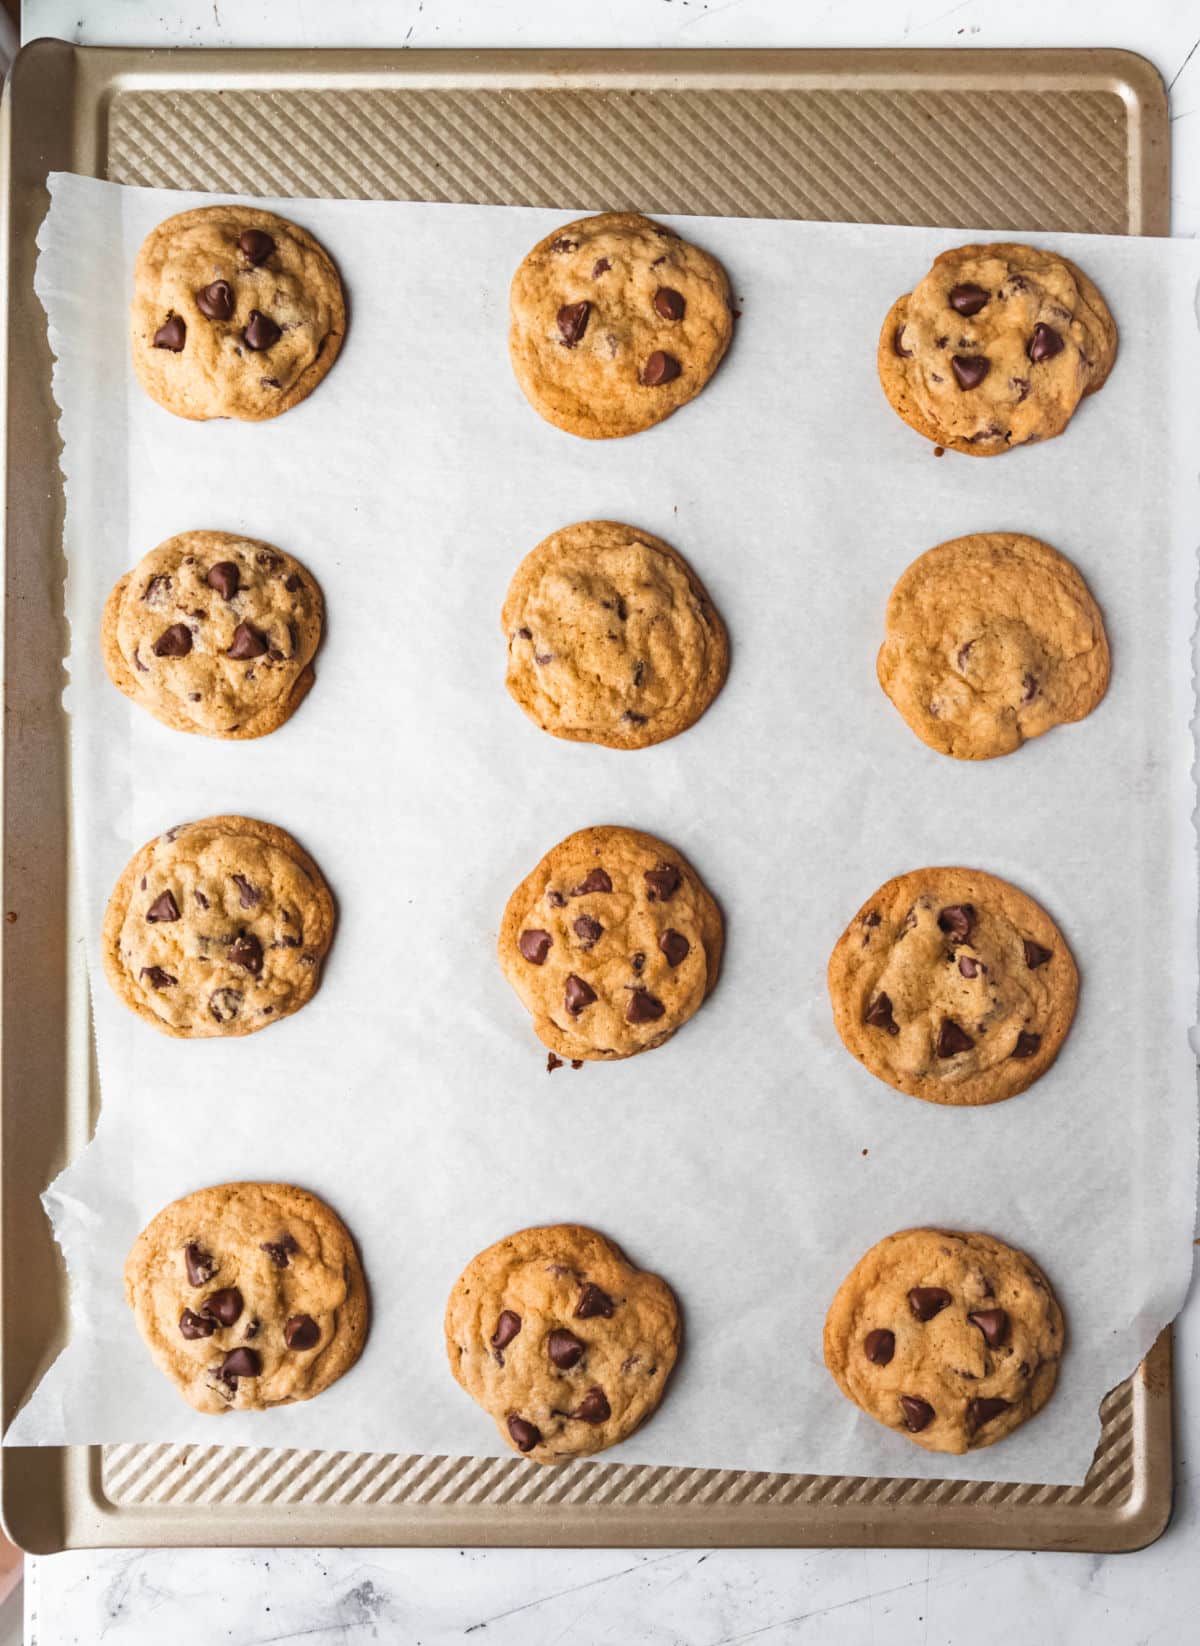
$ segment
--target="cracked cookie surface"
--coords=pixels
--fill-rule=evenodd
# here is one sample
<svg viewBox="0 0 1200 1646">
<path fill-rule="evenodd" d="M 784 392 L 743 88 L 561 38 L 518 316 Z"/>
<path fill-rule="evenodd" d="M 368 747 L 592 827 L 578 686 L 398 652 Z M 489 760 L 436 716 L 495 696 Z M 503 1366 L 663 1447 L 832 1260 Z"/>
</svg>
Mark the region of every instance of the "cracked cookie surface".
<svg viewBox="0 0 1200 1646">
<path fill-rule="evenodd" d="M 1055 1389 L 1064 1339 L 1063 1315 L 1045 1275 L 1028 1255 L 988 1235 L 918 1227 L 887 1236 L 869 1251 L 845 1279 L 831 1304 L 823 1332 L 826 1365 L 844 1394 L 871 1417 L 927 1450 L 957 1454 L 986 1447 L 1006 1437 L 1043 1407 Z"/>
<path fill-rule="evenodd" d="M 962 246 L 942 253 L 919 286 L 895 302 L 882 325 L 877 356 L 880 382 L 893 408 L 917 432 L 944 447 L 977 456 L 997 455 L 1019 445 L 1057 436 L 1065 429 L 1082 398 L 1103 386 L 1117 355 L 1117 328 L 1100 293 L 1079 267 L 1055 253 L 1011 242 Z"/>
<path fill-rule="evenodd" d="M 1078 993 L 1077 967 L 1062 935 L 1042 907 L 1011 884 L 979 870 L 936 866 L 908 873 L 886 883 L 862 906 L 836 944 L 828 966 L 828 984 L 837 1030 L 848 1050 L 876 1077 L 904 1093 L 947 1105 L 983 1105 L 1009 1098 L 1031 1086 L 1052 1064 L 1070 1027 Z"/>
<path fill-rule="evenodd" d="M 623 437 L 652 427 L 697 395 L 715 372 L 732 336 L 733 314 L 728 279 L 717 260 L 668 229 L 636 213 L 617 212 L 581 219 L 556 229 L 529 252 L 514 274 L 510 296 L 510 354 L 517 381 L 536 411 L 555 426 L 585 438 Z"/>
<path fill-rule="evenodd" d="M 124 1276 L 126 1297 L 156 1365 L 199 1412 L 252 1411 L 314 1397 L 350 1369 L 361 1353 L 368 1325 L 368 1302 L 362 1270 L 351 1237 L 332 1209 L 312 1194 L 284 1183 L 236 1182 L 200 1189 L 166 1206 L 142 1231 L 127 1257 Z"/>
<path fill-rule="evenodd" d="M 216 531 L 192 531 L 176 535 L 153 549 L 113 587 L 104 608 L 101 640 L 106 670 L 116 686 L 159 720 L 177 730 L 228 739 L 251 739 L 270 733 L 289 718 L 314 682 L 312 663 L 323 629 L 323 597 L 312 576 L 296 559 L 263 542 Z"/>
<path fill-rule="evenodd" d="M 676 1301 L 665 1280 L 633 1266 L 618 1247 L 597 1232 L 573 1224 L 525 1229 L 483 1251 L 468 1264 L 452 1290 L 445 1315 L 445 1339 L 450 1368 L 457 1381 L 493 1419 L 504 1443 L 536 1463 L 553 1464 L 601 1451 L 628 1438 L 658 1406 L 677 1355 L 681 1329 Z"/>
<path fill-rule="evenodd" d="M 306 398 L 331 368 L 340 350 L 346 326 L 345 300 L 337 270 L 323 247 L 301 226 L 255 207 L 215 205 L 188 210 L 161 222 L 144 240 L 135 265 L 131 324 L 133 364 L 144 389 L 167 411 L 188 419 L 230 418 L 253 421 L 274 418 Z"/>
<path fill-rule="evenodd" d="M 659 1046 L 696 1012 L 716 982 L 723 939 L 723 922 L 715 901 L 681 853 L 654 837 L 620 826 L 598 826 L 577 831 L 551 849 L 508 899 L 497 949 L 504 974 L 533 1018 L 535 1032 L 550 1050 L 567 1059 L 615 1060 Z"/>
<path fill-rule="evenodd" d="M 565 527 L 543 540 L 520 564 L 509 587 L 500 619 L 508 642 L 507 690 L 542 730 L 562 738 L 629 750 L 649 746 L 684 732 L 704 713 L 723 685 L 728 667 L 728 642 L 723 623 L 701 583 L 683 557 L 658 537 L 614 521 L 588 521 Z"/>
<path fill-rule="evenodd" d="M 315 863 L 290 835 L 274 825 L 238 816 L 217 816 L 169 829 L 136 852 L 113 889 L 105 916 L 102 939 L 105 969 L 110 985 L 125 1005 L 166 1034 L 181 1038 L 230 1037 L 255 1032 L 302 1008 L 315 992 L 334 928 L 334 901 Z"/>
<path fill-rule="evenodd" d="M 1002 532 L 973 534 L 933 547 L 910 565 L 897 582 L 888 601 L 885 640 L 876 660 L 879 683 L 912 729 L 929 747 L 960 759 L 985 759 L 1006 754 L 1059 724 L 1083 719 L 1102 700 L 1109 681 L 1110 655 L 1102 615 L 1077 569 L 1054 549 L 1032 537 Z"/>
</svg>

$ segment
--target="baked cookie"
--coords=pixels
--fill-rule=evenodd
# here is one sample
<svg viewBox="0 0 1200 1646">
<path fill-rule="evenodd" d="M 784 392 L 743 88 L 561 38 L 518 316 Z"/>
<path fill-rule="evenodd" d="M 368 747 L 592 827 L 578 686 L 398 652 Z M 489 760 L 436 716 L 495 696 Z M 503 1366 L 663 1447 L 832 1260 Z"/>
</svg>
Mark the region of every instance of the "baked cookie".
<svg viewBox="0 0 1200 1646">
<path fill-rule="evenodd" d="M 943 543 L 914 560 L 896 583 L 887 605 L 885 641 L 876 660 L 879 682 L 914 732 L 931 748 L 960 759 L 985 759 L 1009 753 L 1060 723 L 1083 719 L 1105 695 L 1111 667 L 1102 615 L 1077 569 L 1054 549 L 1033 537 L 998 532 L 974 534 Z"/>
<path fill-rule="evenodd" d="M 102 934 L 104 966 L 110 985 L 125 1005 L 164 1033 L 180 1038 L 231 1037 L 253 1033 L 300 1009 L 315 993 L 334 927 L 334 902 L 317 866 L 288 833 L 270 824 L 238 816 L 216 816 L 172 828 L 144 845 L 128 863 L 109 899 Z"/>
<path fill-rule="evenodd" d="M 368 1325 L 368 1302 L 363 1274 L 351 1237 L 335 1213 L 313 1194 L 286 1184 L 237 1182 L 200 1189 L 168 1205 L 143 1229 L 128 1256 L 124 1276 L 126 1297 L 156 1365 L 198 1411 L 257 1410 L 314 1397 L 350 1369 L 361 1353 Z"/>
<path fill-rule="evenodd" d="M 682 733 L 701 716 L 722 687 L 728 668 L 728 640 L 720 617 L 686 560 L 661 539 L 613 521 L 588 521 L 565 527 L 545 539 L 524 558 L 511 582 L 500 619 L 508 642 L 508 692 L 533 721 L 556 737 L 625 749 L 643 748 Z"/>
<path fill-rule="evenodd" d="M 676 1299 L 661 1277 L 635 1268 L 616 1245 L 592 1230 L 571 1224 L 522 1230 L 482 1252 L 469 1263 L 451 1291 L 445 1318 L 445 1339 L 451 1371 L 461 1386 L 491 1415 L 504 1442 L 536 1463 L 553 1464 L 596 1453 L 627 1439 L 658 1406 L 677 1355 L 681 1328 Z"/>
<path fill-rule="evenodd" d="M 653 837 L 618 825 L 582 829 L 555 845 L 511 895 L 502 920 L 498 944 L 501 969 L 534 1019 L 535 1032 L 550 1050 L 567 1059 L 614 1060 L 661 1045 L 694 1014 L 716 982 L 723 940 L 723 922 L 715 901 L 680 852 Z"/>
<path fill-rule="evenodd" d="M 970 1106 L 994 1103 L 1024 1091 L 1052 1065 L 1073 1019 L 1079 976 L 1065 940 L 1045 911 L 1013 885 L 981 871 L 955 867 L 934 867 L 907 873 L 887 882 L 862 907 L 837 942 L 829 962 L 828 982 L 836 1027 L 846 1047 L 873 1074 L 896 1089 L 933 1102 Z"/>
<path fill-rule="evenodd" d="M 872 1417 L 930 1451 L 958 1454 L 987 1447 L 1008 1435 L 1043 1407 L 1055 1389 L 1064 1338 L 1063 1315 L 1045 1276 L 1029 1256 L 988 1235 L 918 1228 L 891 1234 L 872 1248 L 844 1280 L 829 1309 L 824 1330 L 824 1361 L 844 1394 Z"/>
<path fill-rule="evenodd" d="M 520 386 L 538 414 L 557 427 L 588 439 L 632 435 L 661 421 L 699 393 L 715 371 L 728 346 L 734 325 L 730 288 L 723 268 L 713 257 L 638 213 L 616 212 L 582 219 L 557 229 L 534 247 L 517 269 L 511 288 L 510 356 Z"/>
<path fill-rule="evenodd" d="M 322 595 L 310 573 L 297 560 L 266 543 L 212 530 L 178 533 L 147 554 L 110 592 L 102 620 L 102 648 L 108 675 L 125 694 L 173 729 L 221 738 L 250 739 L 271 732 L 289 718 L 313 684 L 312 660 L 320 640 L 323 620 Z"/>
<path fill-rule="evenodd" d="M 1117 328 L 1099 291 L 1076 265 L 1052 252 L 1017 244 L 967 245 L 942 253 L 920 285 L 894 303 L 884 322 L 877 351 L 880 382 L 895 411 L 917 432 L 942 446 L 977 456 L 993 455 L 1062 433 L 1081 399 L 1101 388 L 1111 369 L 1117 352 Z"/>
<path fill-rule="evenodd" d="M 186 211 L 161 222 L 144 240 L 136 261 L 131 316 L 133 364 L 144 389 L 169 412 L 188 419 L 231 418 L 256 421 L 278 416 L 308 396 L 330 369 L 341 347 L 347 319 L 339 274 L 327 253 L 305 229 L 273 214 L 248 206 L 214 205 Z"/>
</svg>

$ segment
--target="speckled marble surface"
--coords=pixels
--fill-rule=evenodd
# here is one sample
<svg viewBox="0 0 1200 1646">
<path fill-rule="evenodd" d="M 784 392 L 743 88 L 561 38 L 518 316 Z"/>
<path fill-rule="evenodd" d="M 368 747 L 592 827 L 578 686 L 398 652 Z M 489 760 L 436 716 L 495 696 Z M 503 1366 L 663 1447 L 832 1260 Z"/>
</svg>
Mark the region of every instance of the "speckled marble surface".
<svg viewBox="0 0 1200 1646">
<path fill-rule="evenodd" d="M 476 1637 L 492 1646 L 541 1646 L 560 1641 L 648 1646 L 808 1642 L 823 1646 L 1128 1646 L 1188 1646 L 1200 1637 L 1200 1489 L 1189 1461 L 1200 1454 L 1200 1299 L 1195 1286 L 1175 1339 L 1179 1434 L 1176 1515 L 1162 1540 L 1139 1554 L 1104 1557 L 956 1551 L 405 1551 L 277 1550 L 112 1551 L 70 1554 L 28 1563 L 25 1639 L 40 1646 L 260 1646 L 291 1641 L 331 1646 L 369 1641 L 430 1646 Z M 1172 87 L 1174 233 L 1200 233 L 1200 14 L 1194 0 L 986 0 L 858 0 L 613 0 L 569 5 L 543 0 L 356 0 L 353 5 L 313 5 L 310 0 L 164 0 L 152 8 L 136 0 L 25 0 L 23 38 L 56 35 L 91 43 L 226 45 L 246 44 L 747 46 L 806 45 L 909 46 L 1120 45 L 1150 56 Z"/>
</svg>

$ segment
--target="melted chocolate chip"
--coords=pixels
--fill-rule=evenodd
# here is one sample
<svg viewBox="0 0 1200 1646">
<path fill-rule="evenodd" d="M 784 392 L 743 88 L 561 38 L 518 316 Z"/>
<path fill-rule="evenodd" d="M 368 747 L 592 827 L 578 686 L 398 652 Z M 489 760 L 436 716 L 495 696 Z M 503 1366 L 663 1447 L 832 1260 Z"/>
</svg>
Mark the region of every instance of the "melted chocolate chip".
<svg viewBox="0 0 1200 1646">
<path fill-rule="evenodd" d="M 218 279 L 197 291 L 195 295 L 196 304 L 202 314 L 213 321 L 225 321 L 231 318 L 234 312 L 235 302 L 233 288 L 227 281 Z"/>
<path fill-rule="evenodd" d="M 685 310 L 685 302 L 681 294 L 675 289 L 661 286 L 656 290 L 653 302 L 654 308 L 658 315 L 665 320 L 676 322 L 683 318 Z"/>
<path fill-rule="evenodd" d="M 644 876 L 648 901 L 669 901 L 681 884 L 681 875 L 677 866 L 665 863 L 652 870 L 645 871 Z"/>
<path fill-rule="evenodd" d="M 296 574 L 290 574 L 285 580 L 284 586 L 286 591 L 290 593 L 295 593 L 303 588 L 302 579 Z"/>
<path fill-rule="evenodd" d="M 507 1417 L 507 1428 L 513 1442 L 519 1451 L 527 1453 L 540 1443 L 542 1439 L 541 1432 L 536 1426 L 514 1413 Z"/>
<path fill-rule="evenodd" d="M 164 604 L 169 596 L 173 586 L 172 579 L 167 574 L 158 574 L 150 578 L 142 595 L 143 602 L 153 606 Z"/>
<path fill-rule="evenodd" d="M 572 252 L 578 248 L 578 241 L 565 236 L 560 236 L 551 242 L 548 249 L 554 254 L 563 254 Z"/>
<path fill-rule="evenodd" d="M 872 1364 L 884 1366 L 890 1363 L 894 1355 L 895 1347 L 895 1335 L 890 1329 L 878 1328 L 868 1333 L 863 1343 L 863 1350 L 866 1357 Z"/>
<path fill-rule="evenodd" d="M 943 1288 L 935 1287 L 914 1287 L 908 1291 L 907 1297 L 910 1309 L 914 1317 L 920 1321 L 927 1322 L 952 1302 L 951 1294 Z"/>
<path fill-rule="evenodd" d="M 612 893 L 612 882 L 606 871 L 602 868 L 594 868 L 578 885 L 571 889 L 568 895 L 574 897 L 595 893 Z"/>
<path fill-rule="evenodd" d="M 300 1351 L 314 1348 L 320 1339 L 320 1327 L 312 1317 L 306 1314 L 291 1316 L 285 1323 L 284 1334 L 286 1344 L 289 1349 Z"/>
<path fill-rule="evenodd" d="M 640 974 L 644 968 L 646 956 L 643 952 L 639 951 L 630 956 L 630 964 L 635 974 Z"/>
<path fill-rule="evenodd" d="M 598 921 L 587 915 L 582 915 L 573 922 L 573 929 L 580 942 L 580 946 L 586 951 L 590 951 L 595 945 L 604 931 L 603 927 Z"/>
<path fill-rule="evenodd" d="M 928 1426 L 935 1416 L 934 1408 L 927 1402 L 919 1397 L 900 1395 L 900 1402 L 903 1424 L 909 1432 L 918 1433 Z"/>
<path fill-rule="evenodd" d="M 970 317 L 979 313 L 989 300 L 991 294 L 974 283 L 964 283 L 954 286 L 949 293 L 949 304 L 960 315 Z"/>
<path fill-rule="evenodd" d="M 968 1313 L 968 1321 L 979 1329 L 990 1347 L 996 1347 L 1002 1344 L 1008 1332 L 1009 1318 L 1005 1310 L 997 1308 Z"/>
<path fill-rule="evenodd" d="M 274 1266 L 281 1269 L 289 1267 L 289 1255 L 299 1250 L 297 1242 L 290 1233 L 284 1232 L 276 1242 L 263 1243 L 260 1248 L 267 1254 Z"/>
<path fill-rule="evenodd" d="M 562 344 L 568 348 L 573 348 L 585 334 L 591 309 L 590 301 L 584 300 L 573 304 L 563 305 L 557 312 L 556 320 Z"/>
<path fill-rule="evenodd" d="M 976 1398 L 968 1402 L 966 1414 L 968 1429 L 973 1433 L 1008 1409 L 1011 1403 L 999 1398 Z"/>
<path fill-rule="evenodd" d="M 268 643 L 264 636 L 250 624 L 242 622 L 235 629 L 232 642 L 226 653 L 231 660 L 246 661 L 262 656 L 268 649 Z"/>
<path fill-rule="evenodd" d="M 166 890 L 157 897 L 146 912 L 145 918 L 148 923 L 171 923 L 180 919 L 180 911 L 171 890 Z"/>
<path fill-rule="evenodd" d="M 189 1309 L 184 1309 L 179 1319 L 179 1331 L 186 1340 L 195 1340 L 210 1337 L 216 1329 L 216 1322 L 212 1319 L 205 1318 Z"/>
<path fill-rule="evenodd" d="M 663 1002 L 642 987 L 638 987 L 631 992 L 626 1011 L 626 1020 L 634 1025 L 657 1020 L 663 1016 L 666 1009 Z"/>
<path fill-rule="evenodd" d="M 987 967 L 973 957 L 965 954 L 959 954 L 957 961 L 958 970 L 964 978 L 973 979 L 980 973 L 986 973 Z"/>
<path fill-rule="evenodd" d="M 864 1024 L 874 1027 L 881 1028 L 891 1035 L 898 1037 L 900 1030 L 894 1019 L 891 999 L 885 992 L 881 992 L 870 1004 L 864 1016 Z"/>
<path fill-rule="evenodd" d="M 228 953 L 229 962 L 246 970 L 253 976 L 261 975 L 263 965 L 263 952 L 260 940 L 252 934 L 245 933 L 239 935 L 230 946 Z"/>
<path fill-rule="evenodd" d="M 529 929 L 520 934 L 518 940 L 518 949 L 525 960 L 531 964 L 540 966 L 544 963 L 553 942 L 550 932 L 539 929 Z"/>
<path fill-rule="evenodd" d="M 659 935 L 658 945 L 671 968 L 677 967 L 686 957 L 690 951 L 689 941 L 683 934 L 673 929 L 668 929 Z"/>
<path fill-rule="evenodd" d="M 913 352 L 904 348 L 904 327 L 901 325 L 896 327 L 893 333 L 892 344 L 894 353 L 900 358 L 912 358 Z"/>
<path fill-rule="evenodd" d="M 164 324 L 154 333 L 153 346 L 157 349 L 162 349 L 172 352 L 181 352 L 185 346 L 186 334 L 186 325 L 183 319 L 176 315 L 170 315 Z"/>
<path fill-rule="evenodd" d="M 250 313 L 248 323 L 242 334 L 247 347 L 256 352 L 264 351 L 272 347 L 279 339 L 282 334 L 280 326 L 272 319 L 254 308 Z"/>
<path fill-rule="evenodd" d="M 970 936 L 976 920 L 976 911 L 972 904 L 949 905 L 942 909 L 938 917 L 938 927 L 956 944 L 965 942 Z"/>
<path fill-rule="evenodd" d="M 242 908 L 250 908 L 255 906 L 261 901 L 262 893 L 260 889 L 252 884 L 247 878 L 239 873 L 234 873 L 231 878 L 238 888 L 239 892 L 239 901 Z"/>
<path fill-rule="evenodd" d="M 953 1019 L 947 1018 L 942 1022 L 937 1038 L 935 1052 L 939 1058 L 949 1058 L 967 1051 L 973 1047 L 974 1041 Z"/>
<path fill-rule="evenodd" d="M 226 1355 L 216 1374 L 225 1382 L 234 1386 L 240 1378 L 253 1378 L 259 1376 L 261 1369 L 261 1359 L 256 1351 L 243 1347 L 238 1347 Z"/>
<path fill-rule="evenodd" d="M 240 571 L 238 565 L 230 560 L 214 564 L 209 570 L 206 577 L 206 584 L 215 590 L 227 601 L 232 600 L 240 590 Z"/>
<path fill-rule="evenodd" d="M 238 246 L 247 262 L 253 266 L 261 265 L 275 249 L 275 242 L 271 235 L 260 229 L 246 229 L 239 235 Z"/>
<path fill-rule="evenodd" d="M 241 1292 L 236 1288 L 230 1287 L 218 1290 L 205 1299 L 201 1307 L 201 1313 L 223 1327 L 231 1327 L 237 1320 L 243 1311 L 243 1300 Z"/>
<path fill-rule="evenodd" d="M 208 1001 L 210 1015 L 219 1023 L 225 1023 L 234 1020 L 239 1014 L 243 1001 L 242 992 L 232 988 L 224 988 L 214 992 Z"/>
<path fill-rule="evenodd" d="M 596 994 L 590 986 L 575 974 L 569 974 L 565 981 L 564 1000 L 566 1010 L 573 1016 L 577 1016 L 597 999 Z"/>
<path fill-rule="evenodd" d="M 611 262 L 609 258 L 605 257 L 600 257 L 594 264 L 592 270 L 592 277 L 596 279 L 611 268 Z"/>
<path fill-rule="evenodd" d="M 955 354 L 951 360 L 952 369 L 960 387 L 965 390 L 973 389 L 981 384 L 990 369 L 990 361 L 984 356 L 967 356 Z"/>
<path fill-rule="evenodd" d="M 1035 1055 L 1040 1048 L 1042 1038 L 1040 1034 L 1022 1031 L 1018 1035 L 1016 1043 L 1011 1056 L 1018 1059 L 1026 1059 Z"/>
<path fill-rule="evenodd" d="M 157 966 L 142 967 L 138 977 L 147 979 L 151 987 L 157 991 L 177 984 L 178 979 Z"/>
<path fill-rule="evenodd" d="M 1036 969 L 1049 961 L 1052 957 L 1052 951 L 1031 940 L 1025 939 L 1023 943 L 1024 958 L 1027 966 L 1031 969 Z"/>
<path fill-rule="evenodd" d="M 489 1341 L 495 1353 L 495 1358 L 500 1365 L 504 1364 L 502 1352 L 520 1332 L 522 1327 L 522 1318 L 512 1310 L 505 1310 L 499 1315 L 495 1331 Z"/>
<path fill-rule="evenodd" d="M 189 1283 L 194 1287 L 199 1287 L 207 1283 L 215 1272 L 217 1266 L 212 1254 L 192 1241 L 184 1247 L 184 1260 Z"/>
<path fill-rule="evenodd" d="M 598 1424 L 607 1421 L 611 1414 L 610 1404 L 603 1391 L 597 1386 L 589 1390 L 571 1415 L 576 1419 L 592 1424 Z"/>
<path fill-rule="evenodd" d="M 1027 351 L 1029 359 L 1034 363 L 1040 363 L 1053 357 L 1060 353 L 1064 346 L 1063 340 L 1059 333 L 1045 323 L 1037 323 Z"/>
<path fill-rule="evenodd" d="M 673 356 L 663 351 L 659 350 L 653 352 L 646 361 L 640 375 L 640 382 L 645 386 L 660 386 L 670 382 L 679 377 L 681 370 L 680 362 Z"/>
<path fill-rule="evenodd" d="M 547 1342 L 547 1353 L 554 1366 L 561 1370 L 568 1370 L 575 1366 L 585 1353 L 585 1345 L 572 1333 L 565 1329 L 556 1329 L 550 1333 Z"/>
<path fill-rule="evenodd" d="M 611 1318 L 614 1311 L 613 1299 L 604 1290 L 594 1283 L 586 1282 L 583 1287 L 579 1302 L 574 1312 L 575 1318 L 593 1318 L 598 1317 Z"/>
<path fill-rule="evenodd" d="M 193 641 L 191 631 L 185 623 L 176 623 L 165 629 L 155 642 L 152 649 L 156 656 L 162 658 L 178 658 L 188 655 L 192 649 Z"/>
</svg>

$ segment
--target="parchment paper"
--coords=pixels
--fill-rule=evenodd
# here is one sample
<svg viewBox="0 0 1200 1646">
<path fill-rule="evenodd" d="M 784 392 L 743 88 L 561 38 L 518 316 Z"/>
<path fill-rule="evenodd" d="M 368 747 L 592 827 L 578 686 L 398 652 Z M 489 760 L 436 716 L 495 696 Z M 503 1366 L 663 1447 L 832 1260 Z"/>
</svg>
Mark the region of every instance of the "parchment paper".
<svg viewBox="0 0 1200 1646">
<path fill-rule="evenodd" d="M 584 443 L 548 427 L 523 401 L 506 358 L 507 284 L 521 255 L 568 212 L 396 204 L 263 202 L 311 227 L 340 263 L 353 304 L 345 355 L 307 403 L 264 426 L 174 420 L 138 390 L 129 364 L 126 315 L 134 253 L 156 221 L 208 198 L 57 177 L 36 283 L 49 315 L 65 454 L 75 828 L 104 1102 L 97 1137 L 45 1195 L 73 1280 L 73 1338 L 7 1436 L 17 1444 L 157 1440 L 496 1454 L 492 1425 L 449 1378 L 440 1335 L 444 1298 L 461 1267 L 481 1246 L 534 1221 L 577 1220 L 602 1228 L 673 1283 L 687 1311 L 687 1350 L 659 1415 L 615 1456 L 664 1464 L 1069 1482 L 1081 1480 L 1095 1447 L 1098 1405 L 1178 1309 L 1190 1271 L 1195 1179 L 1195 1070 L 1188 1039 L 1196 993 L 1190 650 L 1197 520 L 1200 245 L 1059 236 L 1106 293 L 1122 331 L 1117 370 L 1063 438 L 995 461 L 935 454 L 890 411 L 875 381 L 875 337 L 888 304 L 966 233 L 736 220 L 678 223 L 728 266 L 743 312 L 729 359 L 703 396 L 660 428 L 628 440 Z M 835 1036 L 823 975 L 832 944 L 863 898 L 896 871 L 959 861 L 1008 877 L 1045 904 L 1067 935 L 1084 975 L 1078 1018 L 1055 1068 L 1026 1095 L 983 1111 L 953 1111 L 898 1095 L 857 1066 Z M 151 1365 L 122 1298 L 121 1262 L 140 1227 L 168 1200 L 201 1185 L 241 1177 L 293 1180 L 328 1198 L 358 1236 L 374 1299 L 374 1329 L 360 1366 L 317 1401 L 261 1416 L 196 1416 Z M 964 1460 L 927 1455 L 858 1414 L 821 1364 L 822 1317 L 845 1271 L 883 1234 L 922 1222 L 988 1230 L 1035 1253 L 1058 1287 L 1071 1333 L 1058 1394 L 1041 1417 L 1001 1445 Z M 297 1016 L 243 1041 L 187 1043 L 161 1038 L 116 1003 L 98 968 L 97 938 L 110 886 L 135 847 L 175 821 L 238 811 L 282 823 L 312 851 L 337 894 L 341 921 L 321 993 Z M 720 988 L 670 1045 L 625 1063 L 554 1072 L 494 960 L 495 929 L 509 891 L 550 845 L 577 826 L 626 821 L 678 844 L 724 904 L 729 944 Z M 1075 560 L 1104 609 L 1113 646 L 1114 683 L 1098 712 L 1001 760 L 958 764 L 921 746 L 877 687 L 873 665 L 890 586 L 913 557 L 946 537 L 1000 527 L 1037 533 Z M 713 709 L 684 737 L 638 754 L 563 743 L 540 733 L 506 697 L 499 606 L 518 559 L 556 526 L 608 515 L 663 535 L 691 559 L 725 615 L 734 644 L 731 678 Z M 173 733 L 127 702 L 105 678 L 97 639 L 102 601 L 115 578 L 169 533 L 198 526 L 260 535 L 301 557 L 322 582 L 330 616 L 313 692 L 293 721 L 264 741 L 228 744 Z"/>
</svg>

